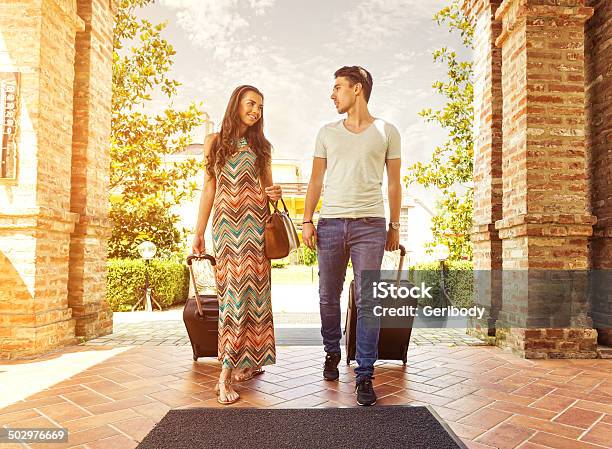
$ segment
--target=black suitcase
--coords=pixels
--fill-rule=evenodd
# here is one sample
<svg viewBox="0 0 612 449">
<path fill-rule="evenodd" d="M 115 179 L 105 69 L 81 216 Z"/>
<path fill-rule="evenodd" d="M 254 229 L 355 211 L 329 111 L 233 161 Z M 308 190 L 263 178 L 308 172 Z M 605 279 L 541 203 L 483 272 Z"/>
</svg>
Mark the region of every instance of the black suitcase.
<svg viewBox="0 0 612 449">
<path fill-rule="evenodd" d="M 209 261 L 214 268 L 216 262 L 214 257 L 206 254 L 201 256 L 191 255 L 187 256 L 187 264 L 189 269 L 191 281 L 194 287 L 194 297 L 186 300 L 183 312 L 183 318 L 192 347 L 193 353 L 193 360 L 197 361 L 199 357 L 216 357 L 218 353 L 218 329 L 219 309 L 218 298 L 216 294 L 199 295 L 198 291 L 192 265 L 192 261 L 205 259 Z"/>
<path fill-rule="evenodd" d="M 379 335 L 378 352 L 378 360 L 401 360 L 405 366 L 407 362 L 407 352 L 414 318 L 410 316 L 402 318 L 402 327 L 387 327 L 381 326 Z M 349 297 L 344 331 L 345 335 L 346 360 L 348 365 L 353 360 L 355 360 L 356 348 L 356 329 L 357 313 L 355 295 L 355 288 L 354 281 L 350 282 Z M 396 283 L 400 283 L 400 277 L 406 252 L 404 246 L 400 245 L 400 258 Z M 416 298 L 400 299 L 402 305 L 417 307 L 417 302 Z M 381 303 L 393 301 L 393 304 L 397 304 L 397 299 L 393 300 L 381 300 Z M 401 286 L 411 286 L 411 284 L 401 280 Z"/>
</svg>

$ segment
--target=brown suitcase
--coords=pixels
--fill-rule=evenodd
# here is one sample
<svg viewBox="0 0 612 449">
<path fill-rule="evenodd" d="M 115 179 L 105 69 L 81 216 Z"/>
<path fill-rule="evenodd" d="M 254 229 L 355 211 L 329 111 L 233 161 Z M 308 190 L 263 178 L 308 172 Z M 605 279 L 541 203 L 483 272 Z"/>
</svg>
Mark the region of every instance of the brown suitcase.
<svg viewBox="0 0 612 449">
<path fill-rule="evenodd" d="M 407 352 L 412 329 L 413 317 L 405 317 L 402 327 L 381 327 L 379 335 L 378 352 L 378 360 L 401 360 L 405 366 L 407 362 Z M 356 329 L 357 315 L 354 280 L 350 282 L 349 297 L 345 325 L 345 345 L 347 366 L 353 360 L 355 360 L 356 348 Z M 400 244 L 400 258 L 396 282 L 400 284 L 400 277 L 406 252 L 404 246 Z M 401 301 L 401 305 L 416 306 L 418 301 L 414 298 L 390 300 L 391 301 Z M 401 281 L 402 286 L 412 285 L 405 281 Z"/>
<path fill-rule="evenodd" d="M 206 254 L 201 256 L 191 255 L 187 256 L 187 263 L 190 274 L 190 278 L 194 288 L 194 297 L 186 300 L 183 312 L 183 318 L 192 347 L 193 353 L 193 360 L 197 361 L 199 357 L 216 357 L 218 353 L 218 330 L 219 308 L 218 298 L 216 294 L 206 294 L 200 295 L 198 291 L 192 265 L 192 261 L 206 259 L 215 267 L 216 263 L 215 258 L 210 255 Z"/>
</svg>

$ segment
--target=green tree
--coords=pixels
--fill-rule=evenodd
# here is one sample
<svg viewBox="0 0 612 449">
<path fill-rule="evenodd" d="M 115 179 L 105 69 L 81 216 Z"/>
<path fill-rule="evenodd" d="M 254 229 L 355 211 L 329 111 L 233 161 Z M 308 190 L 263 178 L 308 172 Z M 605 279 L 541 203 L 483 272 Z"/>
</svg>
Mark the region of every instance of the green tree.
<svg viewBox="0 0 612 449">
<path fill-rule="evenodd" d="M 179 250 L 185 230 L 177 228 L 179 217 L 170 212 L 170 208 L 191 197 L 197 185 L 189 180 L 201 167 L 202 161 L 192 160 L 172 165 L 166 164 L 166 157 L 182 150 L 190 143 L 190 132 L 204 122 L 204 114 L 200 109 L 201 105 L 191 104 L 184 110 L 176 110 L 171 102 L 181 84 L 167 75 L 173 64 L 174 49 L 161 35 L 167 23 L 154 24 L 135 15 L 137 9 L 150 4 L 154 0 L 120 0 L 114 26 L 113 78 L 110 183 L 111 192 L 110 205 L 110 216 L 114 223 L 109 245 L 109 257 L 138 257 L 136 247 L 142 240 L 152 240 L 158 247 L 161 255 L 168 255 Z M 146 112 L 154 94 L 160 95 L 168 100 L 168 105 L 162 113 L 153 114 Z"/>
<path fill-rule="evenodd" d="M 473 199 L 473 137 L 472 133 L 473 113 L 472 61 L 460 61 L 456 52 L 444 47 L 433 51 L 433 61 L 447 66 L 447 79 L 443 81 L 435 81 L 431 86 L 447 99 L 444 107 L 438 110 L 424 109 L 418 114 L 428 122 L 435 122 L 448 132 L 448 140 L 441 146 L 436 147 L 432 153 L 431 160 L 426 163 L 419 162 L 408 168 L 408 174 L 404 179 L 407 185 L 415 182 L 427 187 L 433 186 L 440 190 L 442 197 L 437 204 L 436 213 L 432 221 L 433 243 L 429 244 L 430 250 L 434 245 L 445 244 L 450 250 L 450 259 L 472 258 L 472 245 L 470 239 L 470 229 L 472 225 Z M 451 4 L 433 15 L 438 25 L 447 27 L 449 33 L 459 33 L 465 48 L 473 48 L 473 28 L 461 10 L 458 0 L 453 0 Z"/>
</svg>

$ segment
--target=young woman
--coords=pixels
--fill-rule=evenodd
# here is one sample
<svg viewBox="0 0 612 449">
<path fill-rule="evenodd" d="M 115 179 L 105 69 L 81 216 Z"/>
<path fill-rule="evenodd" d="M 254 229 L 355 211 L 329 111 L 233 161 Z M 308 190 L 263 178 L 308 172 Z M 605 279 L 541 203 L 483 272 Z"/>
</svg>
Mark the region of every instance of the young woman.
<svg viewBox="0 0 612 449">
<path fill-rule="evenodd" d="M 264 224 L 268 214 L 267 199 L 278 200 L 282 196 L 281 186 L 273 185 L 271 166 L 271 144 L 263 134 L 263 94 L 253 86 L 243 85 L 235 89 L 230 98 L 219 133 L 208 135 L 204 143 L 205 163 L 205 176 L 192 250 L 195 255 L 205 254 L 204 234 L 210 214 L 213 209 L 212 230 L 214 253 L 216 260 L 216 279 L 219 302 L 219 327 L 218 356 L 222 366 L 220 377 L 215 389 L 220 403 L 229 405 L 240 398 L 232 386 L 232 377 L 241 382 L 263 372 L 262 366 L 275 363 L 275 344 L 270 291 L 271 265 L 264 252 Z"/>
</svg>

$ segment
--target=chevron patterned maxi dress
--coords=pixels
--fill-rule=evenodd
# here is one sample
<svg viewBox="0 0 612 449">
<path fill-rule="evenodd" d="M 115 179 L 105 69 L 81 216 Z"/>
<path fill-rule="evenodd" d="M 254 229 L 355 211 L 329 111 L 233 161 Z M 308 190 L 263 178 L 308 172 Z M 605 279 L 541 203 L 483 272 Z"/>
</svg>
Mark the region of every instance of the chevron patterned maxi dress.
<svg viewBox="0 0 612 449">
<path fill-rule="evenodd" d="M 227 160 L 221 172 L 217 174 L 212 227 L 213 243 L 216 261 L 216 278 L 219 301 L 219 325 L 218 356 L 224 368 L 245 368 L 274 364 L 276 356 L 271 299 L 271 264 L 264 254 L 264 224 L 268 213 L 267 198 L 260 185 L 256 163 L 256 155 L 248 146 L 241 148 Z"/>
</svg>

